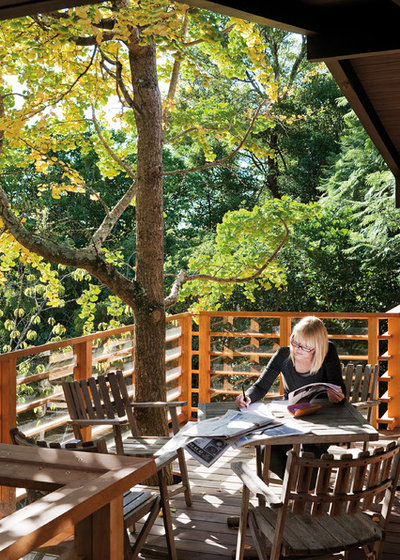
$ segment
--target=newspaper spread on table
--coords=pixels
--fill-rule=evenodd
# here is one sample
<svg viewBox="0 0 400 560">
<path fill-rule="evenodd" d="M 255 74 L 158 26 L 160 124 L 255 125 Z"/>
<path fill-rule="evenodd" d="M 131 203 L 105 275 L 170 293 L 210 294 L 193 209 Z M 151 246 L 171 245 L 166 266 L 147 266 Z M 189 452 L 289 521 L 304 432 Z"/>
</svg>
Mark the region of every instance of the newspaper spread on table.
<svg viewBox="0 0 400 560">
<path fill-rule="evenodd" d="M 276 413 L 272 414 L 271 407 L 267 407 L 264 403 L 253 403 L 248 408 L 239 410 L 229 410 L 222 416 L 212 418 L 198 422 L 189 422 L 176 434 L 157 452 L 157 456 L 177 451 L 180 447 L 184 449 L 203 465 L 209 467 L 226 452 L 229 447 L 241 447 L 260 438 L 260 434 L 278 436 L 283 436 L 295 433 L 304 433 L 304 430 L 296 429 L 294 424 L 287 424 L 274 417 Z M 278 401 L 281 407 L 282 403 Z"/>
</svg>

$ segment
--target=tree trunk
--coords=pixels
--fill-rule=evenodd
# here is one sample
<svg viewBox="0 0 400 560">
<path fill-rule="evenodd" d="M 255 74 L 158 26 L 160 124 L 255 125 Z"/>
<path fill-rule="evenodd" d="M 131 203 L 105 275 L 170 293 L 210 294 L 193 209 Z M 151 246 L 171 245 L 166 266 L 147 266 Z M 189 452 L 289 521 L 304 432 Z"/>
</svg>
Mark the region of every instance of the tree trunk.
<svg viewBox="0 0 400 560">
<path fill-rule="evenodd" d="M 134 94 L 135 116 L 138 133 L 138 155 L 136 207 L 136 279 L 143 288 L 143 299 L 136 305 L 135 316 L 135 391 L 137 401 L 149 400 L 154 401 L 166 399 L 165 369 L 165 320 L 163 274 L 164 250 L 163 199 L 162 130 L 162 108 L 157 76 L 156 54 L 154 45 L 139 45 L 133 32 L 130 44 L 130 62 Z M 143 433 L 166 434 L 168 429 L 164 412 L 143 409 L 138 417 L 139 425 Z"/>
</svg>

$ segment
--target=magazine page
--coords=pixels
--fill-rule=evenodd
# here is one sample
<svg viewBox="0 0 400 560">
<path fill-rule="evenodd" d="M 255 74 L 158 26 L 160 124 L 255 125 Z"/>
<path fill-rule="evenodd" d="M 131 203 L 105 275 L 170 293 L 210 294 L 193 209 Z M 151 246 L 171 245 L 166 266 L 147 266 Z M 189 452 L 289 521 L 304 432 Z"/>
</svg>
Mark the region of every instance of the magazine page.
<svg viewBox="0 0 400 560">
<path fill-rule="evenodd" d="M 230 446 L 230 442 L 223 439 L 199 438 L 195 438 L 185 445 L 184 449 L 202 464 L 209 468 Z"/>
<path fill-rule="evenodd" d="M 288 421 L 284 423 L 277 422 L 273 425 L 263 430 L 246 434 L 238 438 L 232 445 L 232 447 L 237 448 L 256 442 L 263 438 L 266 445 L 268 445 L 267 437 L 283 437 L 291 435 L 298 435 L 310 432 L 310 428 L 306 426 L 302 426 L 297 423 L 295 424 Z"/>
<path fill-rule="evenodd" d="M 294 404 L 300 402 L 311 402 L 318 398 L 327 398 L 326 390 L 328 388 L 335 392 L 339 394 L 341 387 L 337 385 L 328 383 L 311 383 L 295 390 L 289 393 L 288 396 L 289 404 Z"/>
<path fill-rule="evenodd" d="M 229 410 L 222 416 L 209 419 L 195 423 L 188 429 L 184 431 L 187 436 L 197 437 L 220 438 L 228 438 L 238 436 L 247 432 L 268 424 L 273 421 L 272 417 L 250 411 L 243 412 L 238 410 Z"/>
</svg>

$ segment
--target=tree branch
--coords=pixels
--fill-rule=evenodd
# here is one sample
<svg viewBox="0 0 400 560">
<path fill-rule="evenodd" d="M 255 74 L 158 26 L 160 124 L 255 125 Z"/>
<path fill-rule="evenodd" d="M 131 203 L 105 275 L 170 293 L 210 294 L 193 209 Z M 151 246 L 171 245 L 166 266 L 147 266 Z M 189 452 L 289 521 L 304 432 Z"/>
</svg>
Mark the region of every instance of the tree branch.
<svg viewBox="0 0 400 560">
<path fill-rule="evenodd" d="M 151 306 L 149 299 L 139 282 L 133 279 L 128 279 L 113 265 L 105 261 L 98 252 L 95 246 L 78 249 L 72 248 L 44 238 L 36 233 L 25 228 L 11 210 L 6 193 L 0 184 L 0 215 L 7 230 L 23 247 L 47 260 L 58 264 L 62 264 L 76 268 L 83 268 L 94 276 L 136 312 L 139 306 Z M 121 199 L 123 201 L 127 195 Z"/>
<path fill-rule="evenodd" d="M 185 174 L 194 172 L 215 167 L 220 165 L 224 163 L 230 159 L 239 152 L 242 147 L 246 141 L 262 108 L 269 100 L 263 100 L 259 105 L 254 114 L 246 132 L 242 139 L 236 148 L 232 150 L 230 154 L 220 159 L 213 162 L 208 162 L 200 166 L 194 168 L 186 169 L 181 169 L 172 171 L 168 171 L 164 172 L 164 176 Z"/>
<path fill-rule="evenodd" d="M 258 278 L 275 258 L 279 252 L 287 242 L 290 232 L 286 223 L 281 217 L 280 219 L 285 229 L 285 234 L 278 246 L 262 266 L 257 269 L 252 275 L 240 278 L 236 277 L 231 277 L 227 278 L 214 276 L 205 274 L 198 274 L 188 275 L 185 270 L 181 270 L 177 276 L 171 288 L 170 293 L 165 299 L 165 307 L 167 308 L 175 304 L 179 295 L 179 291 L 183 284 L 189 281 L 200 280 L 227 284 L 232 283 L 236 284 L 249 282 Z"/>
<path fill-rule="evenodd" d="M 95 114 L 94 106 L 92 104 L 92 121 L 99 139 L 106 151 L 110 156 L 128 175 L 132 180 L 136 181 L 136 175 L 132 169 L 120 158 L 110 146 L 105 139 L 102 133 L 97 120 Z"/>
</svg>

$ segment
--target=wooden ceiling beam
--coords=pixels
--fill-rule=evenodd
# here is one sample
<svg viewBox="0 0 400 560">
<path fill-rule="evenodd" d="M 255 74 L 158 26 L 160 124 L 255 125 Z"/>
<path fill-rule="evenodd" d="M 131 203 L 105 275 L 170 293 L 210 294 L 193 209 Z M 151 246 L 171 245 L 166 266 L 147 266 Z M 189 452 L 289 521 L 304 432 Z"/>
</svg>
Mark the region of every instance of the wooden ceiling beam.
<svg viewBox="0 0 400 560">
<path fill-rule="evenodd" d="M 335 61 L 332 60 L 327 62 L 327 66 L 354 111 L 394 176 L 396 181 L 396 208 L 400 208 L 400 155 L 396 148 L 393 144 L 384 126 L 374 108 L 356 74 L 350 60 Z"/>
<path fill-rule="evenodd" d="M 314 62 L 360 58 L 372 55 L 396 53 L 400 52 L 400 39 L 398 31 L 392 30 L 389 25 L 384 28 L 370 32 L 364 28 L 356 32 L 344 33 L 339 31 L 333 35 L 315 35 L 307 37 L 307 57 L 309 61 Z M 399 20 L 400 18 L 400 9 L 399 11 Z"/>
<path fill-rule="evenodd" d="M 226 15 L 243 19 L 271 27 L 279 28 L 288 31 L 301 34 L 309 34 L 321 31 L 320 19 L 318 16 L 319 9 L 295 0 L 264 0 L 261 2 L 258 0 L 221 0 L 216 1 L 208 0 L 182 0 L 186 4 L 192 6 L 209 10 Z"/>
</svg>

